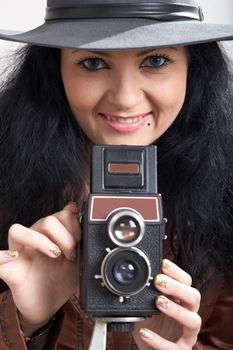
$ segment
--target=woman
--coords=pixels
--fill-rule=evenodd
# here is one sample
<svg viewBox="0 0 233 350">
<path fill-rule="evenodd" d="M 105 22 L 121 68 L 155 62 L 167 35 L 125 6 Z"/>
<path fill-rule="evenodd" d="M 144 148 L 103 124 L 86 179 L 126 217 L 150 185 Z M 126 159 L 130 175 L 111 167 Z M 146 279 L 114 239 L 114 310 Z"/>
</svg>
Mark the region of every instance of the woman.
<svg viewBox="0 0 233 350">
<path fill-rule="evenodd" d="M 108 348 L 173 350 L 229 349 L 233 347 L 232 325 L 232 266 L 233 258 L 232 225 L 232 105 L 231 101 L 232 87 L 226 59 L 216 41 L 233 39 L 233 27 L 204 24 L 202 12 L 194 0 L 158 2 L 149 3 L 129 1 L 116 5 L 111 1 L 76 1 L 48 0 L 46 22 L 41 28 L 15 36 L 0 35 L 2 39 L 29 43 L 19 54 L 15 68 L 2 88 L 0 103 L 1 131 L 1 237 L 0 274 L 2 280 L 1 293 L 1 324 L 0 349 L 87 349 L 93 327 L 93 319 L 82 311 L 79 305 L 79 244 L 81 233 L 78 217 L 89 190 L 88 177 L 90 145 L 97 144 L 157 145 L 159 190 L 163 197 L 165 215 L 168 219 L 167 232 L 168 239 L 165 245 L 161 273 L 154 278 L 154 285 L 159 294 L 154 303 L 161 313 L 135 325 L 133 333 L 108 333 Z"/>
</svg>

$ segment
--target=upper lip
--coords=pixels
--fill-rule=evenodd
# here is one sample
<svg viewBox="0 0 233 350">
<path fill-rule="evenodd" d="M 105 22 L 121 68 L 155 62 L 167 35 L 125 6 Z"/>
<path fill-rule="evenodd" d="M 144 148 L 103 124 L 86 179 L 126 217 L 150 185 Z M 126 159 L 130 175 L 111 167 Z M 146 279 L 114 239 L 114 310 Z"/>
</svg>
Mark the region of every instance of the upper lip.
<svg viewBox="0 0 233 350">
<path fill-rule="evenodd" d="M 122 118 L 129 119 L 134 118 L 143 117 L 152 112 L 143 112 L 143 113 L 132 115 L 129 116 L 129 115 L 126 116 L 122 115 L 107 113 L 100 113 L 100 115 L 113 117 L 114 118 Z"/>
</svg>

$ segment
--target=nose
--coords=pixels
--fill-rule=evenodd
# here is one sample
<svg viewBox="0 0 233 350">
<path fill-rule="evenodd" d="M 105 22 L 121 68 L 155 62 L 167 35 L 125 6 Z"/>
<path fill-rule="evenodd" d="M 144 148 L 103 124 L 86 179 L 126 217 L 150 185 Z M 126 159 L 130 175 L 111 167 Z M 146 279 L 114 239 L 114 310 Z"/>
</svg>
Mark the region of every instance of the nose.
<svg viewBox="0 0 233 350">
<path fill-rule="evenodd" d="M 117 110 L 118 112 L 131 111 L 135 112 L 135 108 L 140 105 L 144 97 L 144 92 L 140 83 L 140 79 L 137 78 L 135 74 L 130 74 L 130 72 L 126 72 L 123 74 L 117 74 L 112 77 L 110 88 L 106 91 L 107 96 L 107 100 L 110 105 L 114 106 L 114 110 Z"/>
</svg>

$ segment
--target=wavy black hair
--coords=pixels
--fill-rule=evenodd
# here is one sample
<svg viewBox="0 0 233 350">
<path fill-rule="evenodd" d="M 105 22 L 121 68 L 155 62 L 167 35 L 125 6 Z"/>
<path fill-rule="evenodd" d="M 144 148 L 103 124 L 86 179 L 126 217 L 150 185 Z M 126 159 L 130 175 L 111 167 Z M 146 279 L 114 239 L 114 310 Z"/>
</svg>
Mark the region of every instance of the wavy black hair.
<svg viewBox="0 0 233 350">
<path fill-rule="evenodd" d="M 188 81 L 186 99 L 181 111 L 173 124 L 155 143 L 158 147 L 158 169 L 159 189 L 163 196 L 165 205 L 165 213 L 171 223 L 170 241 L 178 264 L 190 273 L 195 283 L 206 280 L 212 270 L 217 274 L 227 271 L 233 260 L 233 185 L 232 170 L 233 146 L 232 139 L 233 123 L 231 74 L 225 56 L 217 43 L 208 43 L 188 47 L 189 61 Z M 1 249 L 7 249 L 7 233 L 10 225 L 16 222 L 29 226 L 39 218 L 59 210 L 71 199 L 80 204 L 83 188 L 88 170 L 89 149 L 88 141 L 73 116 L 66 98 L 60 72 L 60 49 L 31 46 L 25 46 L 19 53 L 15 62 L 15 67 L 2 86 L 0 93 L 0 162 L 1 166 L 0 189 L 1 226 L 0 241 Z"/>
<path fill-rule="evenodd" d="M 207 43 L 188 47 L 189 57 L 189 67 L 186 98 L 182 110 L 173 124 L 168 130 L 157 142 L 159 158 L 158 166 L 160 189 L 169 207 L 169 217 L 172 222 L 171 239 L 173 249 L 177 263 L 190 273 L 195 283 L 207 281 L 206 285 L 218 276 L 232 268 L 233 253 L 233 137 L 232 68 L 223 49 L 216 43 Z"/>
</svg>

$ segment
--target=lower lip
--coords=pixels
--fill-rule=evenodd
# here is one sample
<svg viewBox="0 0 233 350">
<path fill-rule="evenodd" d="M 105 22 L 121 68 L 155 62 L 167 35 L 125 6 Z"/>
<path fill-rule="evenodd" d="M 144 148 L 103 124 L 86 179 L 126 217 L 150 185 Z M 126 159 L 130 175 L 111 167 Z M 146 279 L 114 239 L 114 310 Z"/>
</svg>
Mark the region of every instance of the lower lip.
<svg viewBox="0 0 233 350">
<path fill-rule="evenodd" d="M 105 116 L 101 115 L 105 123 L 113 129 L 119 133 L 129 133 L 134 132 L 138 130 L 144 126 L 151 116 L 151 113 L 147 113 L 143 118 L 136 122 L 131 124 L 126 124 L 115 121 L 112 121 L 108 120 Z"/>
</svg>

